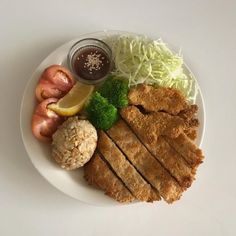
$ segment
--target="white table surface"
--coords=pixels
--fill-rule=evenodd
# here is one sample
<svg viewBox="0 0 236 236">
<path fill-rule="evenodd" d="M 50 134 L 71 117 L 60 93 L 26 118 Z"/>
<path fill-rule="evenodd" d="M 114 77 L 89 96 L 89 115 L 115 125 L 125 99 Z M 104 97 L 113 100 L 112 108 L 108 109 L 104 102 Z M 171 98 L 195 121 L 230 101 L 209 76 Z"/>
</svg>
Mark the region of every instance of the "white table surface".
<svg viewBox="0 0 236 236">
<path fill-rule="evenodd" d="M 117 1 L 105 0 L 94 1 L 64 0 L 50 1 L 46 0 L 36 1 L 24 0 L 18 1 L 0 0 L 0 102 L 1 106 L 0 127 L 0 236 L 15 235 L 19 236 L 78 235 L 130 235 L 179 235 L 183 236 L 188 235 L 196 236 L 203 235 L 236 235 L 236 203 L 236 157 L 235 153 L 236 139 L 236 78 L 235 74 L 236 64 L 236 0 L 165 1 L 151 0 L 134 1 L 122 0 Z M 181 46 L 186 60 L 197 77 L 204 95 L 207 115 L 206 132 L 202 147 L 206 157 L 205 161 L 198 171 L 197 180 L 180 201 L 172 205 L 162 203 L 152 204 L 138 204 L 127 206 L 106 208 L 89 206 L 68 197 L 55 189 L 44 180 L 32 165 L 25 151 L 21 138 L 19 124 L 19 115 L 21 98 L 25 86 L 35 68 L 49 53 L 63 43 L 81 34 L 104 29 L 118 29 L 142 33 L 155 37 L 160 36 L 176 46 Z"/>
</svg>

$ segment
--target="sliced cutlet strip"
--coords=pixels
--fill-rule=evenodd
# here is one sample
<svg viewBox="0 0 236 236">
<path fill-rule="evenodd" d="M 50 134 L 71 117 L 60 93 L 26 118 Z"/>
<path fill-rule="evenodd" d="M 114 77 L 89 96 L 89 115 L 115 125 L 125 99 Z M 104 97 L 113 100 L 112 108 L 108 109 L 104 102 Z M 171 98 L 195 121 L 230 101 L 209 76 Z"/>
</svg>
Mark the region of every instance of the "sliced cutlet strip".
<svg viewBox="0 0 236 236">
<path fill-rule="evenodd" d="M 143 145 L 140 141 L 128 126 L 123 120 L 119 120 L 112 128 L 107 131 L 108 134 L 112 139 L 114 141 L 135 167 L 145 178 L 150 184 L 158 190 L 160 194 L 166 202 L 171 203 L 179 199 L 181 195 L 183 190 L 176 181 L 161 165 Z"/>
<path fill-rule="evenodd" d="M 84 166 L 84 177 L 87 181 L 90 184 L 96 187 L 97 187 L 105 192 L 105 194 L 119 202 L 123 203 L 127 203 L 131 202 L 135 200 L 135 198 L 118 177 L 111 171 L 109 167 L 101 158 L 98 153 L 95 153 L 91 160 Z"/>
<path fill-rule="evenodd" d="M 143 130 L 148 134 L 147 138 L 148 138 L 150 142 L 156 139 L 161 135 L 166 135 L 172 137 L 176 137 L 183 131 L 185 127 L 185 123 L 183 119 L 177 116 L 173 116 L 163 112 L 153 112 L 148 114 L 144 114 L 135 106 L 129 106 L 125 108 L 124 107 L 124 112 L 134 119 L 136 123 L 141 125 Z"/>
<path fill-rule="evenodd" d="M 188 165 L 181 155 L 177 152 L 166 142 L 162 136 L 151 138 L 149 137 L 150 133 L 145 127 L 144 123 L 139 118 L 139 114 L 136 109 L 132 113 L 128 107 L 122 109 L 120 113 L 122 117 L 128 124 L 134 132 L 139 138 L 146 147 L 155 157 L 169 172 L 172 176 L 176 178 L 181 187 L 185 188 L 190 187 L 194 179 L 195 174 L 191 168 Z"/>
<path fill-rule="evenodd" d="M 182 133 L 176 138 L 170 138 L 166 136 L 164 136 L 165 140 L 179 153 L 180 153 L 189 165 L 194 169 L 196 169 L 198 165 L 202 163 L 204 158 L 203 154 L 201 149 L 200 149 L 183 133 Z"/>
<path fill-rule="evenodd" d="M 159 192 L 154 188 L 152 187 L 149 198 L 148 202 L 160 201 L 161 199 Z"/>
<path fill-rule="evenodd" d="M 98 147 L 97 145 L 98 150 L 106 160 L 109 164 L 118 177 L 121 179 L 126 186 L 137 199 L 141 201 L 150 201 L 152 195 L 151 194 L 152 189 L 151 187 L 142 177 L 130 163 L 109 137 L 102 131 L 99 132 Z"/>
<path fill-rule="evenodd" d="M 129 104 L 142 106 L 145 110 L 151 112 L 164 111 L 174 115 L 176 115 L 181 111 L 187 108 L 189 106 L 188 105 L 184 96 L 179 90 L 172 88 L 166 88 L 162 87 L 156 88 L 156 87 L 143 84 L 140 84 L 135 87 L 131 88 L 129 93 L 128 96 L 129 100 Z"/>
</svg>

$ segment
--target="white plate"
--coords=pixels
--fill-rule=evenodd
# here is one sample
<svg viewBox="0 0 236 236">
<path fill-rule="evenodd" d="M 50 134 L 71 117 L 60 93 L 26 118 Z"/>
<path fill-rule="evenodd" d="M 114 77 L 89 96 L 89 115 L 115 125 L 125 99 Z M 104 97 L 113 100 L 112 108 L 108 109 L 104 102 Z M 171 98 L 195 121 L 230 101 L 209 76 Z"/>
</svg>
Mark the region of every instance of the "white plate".
<svg viewBox="0 0 236 236">
<path fill-rule="evenodd" d="M 74 198 L 86 203 L 103 206 L 108 205 L 117 205 L 118 203 L 105 195 L 103 192 L 89 186 L 83 178 L 83 169 L 79 169 L 74 171 L 67 171 L 60 168 L 52 159 L 50 153 L 50 146 L 40 142 L 34 137 L 31 131 L 31 120 L 35 105 L 35 88 L 39 77 L 45 68 L 52 64 L 61 64 L 66 66 L 66 58 L 70 47 L 77 41 L 83 38 L 90 37 L 100 38 L 101 39 L 109 35 L 118 34 L 134 34 L 120 31 L 104 31 L 100 32 L 84 35 L 63 45 L 50 54 L 38 67 L 33 74 L 26 87 L 24 93 L 21 106 L 20 121 L 21 131 L 24 144 L 27 152 L 33 164 L 43 177 L 55 187 L 64 193 Z M 199 146 L 203 138 L 205 119 L 205 113 L 203 99 L 200 89 L 196 101 L 196 103 L 199 107 L 198 117 L 200 121 L 200 125 L 198 137 L 196 142 Z M 192 74 L 188 67 L 185 65 L 188 72 Z"/>
</svg>

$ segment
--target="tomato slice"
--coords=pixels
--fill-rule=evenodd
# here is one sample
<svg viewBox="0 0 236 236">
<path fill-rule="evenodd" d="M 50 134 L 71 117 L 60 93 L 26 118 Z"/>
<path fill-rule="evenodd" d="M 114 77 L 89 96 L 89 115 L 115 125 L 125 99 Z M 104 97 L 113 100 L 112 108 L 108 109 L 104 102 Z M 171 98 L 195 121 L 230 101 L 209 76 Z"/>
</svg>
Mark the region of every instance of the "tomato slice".
<svg viewBox="0 0 236 236">
<path fill-rule="evenodd" d="M 51 141 L 51 138 L 53 134 L 57 129 L 60 124 L 65 120 L 61 117 L 51 110 L 47 108 L 47 105 L 54 103 L 58 101 L 58 99 L 54 98 L 49 98 L 45 100 L 38 104 L 33 115 L 32 120 L 32 131 L 35 137 L 40 140 L 43 141 L 47 142 Z"/>
<path fill-rule="evenodd" d="M 60 65 L 52 65 L 45 69 L 39 80 L 35 93 L 38 101 L 40 102 L 48 98 L 60 98 L 64 96 L 73 86 L 75 83 L 75 81 L 70 71 L 66 68 Z"/>
</svg>

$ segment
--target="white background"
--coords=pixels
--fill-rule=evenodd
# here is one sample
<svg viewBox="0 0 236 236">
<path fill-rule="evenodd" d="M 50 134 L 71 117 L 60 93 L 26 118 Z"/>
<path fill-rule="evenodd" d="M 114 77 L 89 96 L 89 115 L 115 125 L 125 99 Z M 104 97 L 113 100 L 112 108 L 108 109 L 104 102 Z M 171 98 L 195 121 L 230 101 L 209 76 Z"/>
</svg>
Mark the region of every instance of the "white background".
<svg viewBox="0 0 236 236">
<path fill-rule="evenodd" d="M 0 0 L 0 102 L 1 106 L 0 127 L 0 236 L 15 235 L 19 236 L 78 235 L 160 235 L 164 236 L 173 235 L 215 235 L 236 235 L 235 219 L 236 215 L 236 174 L 235 136 L 236 130 L 236 25 L 236 0 L 191 1 L 187 0 L 171 1 L 144 0 L 138 1 L 119 0 L 115 1 L 107 0 L 92 1 L 66 0 L 49 1 L 45 0 L 36 1 L 24 0 L 18 1 Z M 35 68 L 49 53 L 65 42 L 82 34 L 104 29 L 126 30 L 145 34 L 155 37 L 161 37 L 176 46 L 182 47 L 185 59 L 198 79 L 204 95 L 207 115 L 206 132 L 202 147 L 204 151 L 206 158 L 198 173 L 197 180 L 180 201 L 172 205 L 162 203 L 152 204 L 137 204 L 128 206 L 105 208 L 88 206 L 66 196 L 48 184 L 34 168 L 26 154 L 21 138 L 19 124 L 19 115 L 21 98 L 25 86 Z"/>
</svg>

